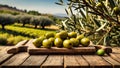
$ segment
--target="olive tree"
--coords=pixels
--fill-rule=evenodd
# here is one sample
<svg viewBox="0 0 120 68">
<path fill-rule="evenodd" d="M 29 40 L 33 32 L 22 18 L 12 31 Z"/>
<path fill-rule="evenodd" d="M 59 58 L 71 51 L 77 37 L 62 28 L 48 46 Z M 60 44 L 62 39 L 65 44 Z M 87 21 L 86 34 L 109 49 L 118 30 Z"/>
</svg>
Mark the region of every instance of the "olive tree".
<svg viewBox="0 0 120 68">
<path fill-rule="evenodd" d="M 46 27 L 44 26 L 49 26 L 55 23 L 54 22 L 54 21 L 47 17 L 40 17 L 40 25 L 42 28 L 43 29 Z"/>
<path fill-rule="evenodd" d="M 34 28 L 38 28 L 37 27 L 40 23 L 40 17 L 38 16 L 33 16 L 30 21 L 32 25 L 33 23 L 34 27 Z"/>
<path fill-rule="evenodd" d="M 18 23 L 22 23 L 23 25 L 21 26 L 25 26 L 25 25 L 30 23 L 31 16 L 29 15 L 17 15 L 16 18 Z"/>
<path fill-rule="evenodd" d="M 5 30 L 5 26 L 9 24 L 13 24 L 15 19 L 14 20 L 14 16 L 13 15 L 5 14 L 0 14 L 0 25 L 2 26 L 2 30 Z"/>
</svg>

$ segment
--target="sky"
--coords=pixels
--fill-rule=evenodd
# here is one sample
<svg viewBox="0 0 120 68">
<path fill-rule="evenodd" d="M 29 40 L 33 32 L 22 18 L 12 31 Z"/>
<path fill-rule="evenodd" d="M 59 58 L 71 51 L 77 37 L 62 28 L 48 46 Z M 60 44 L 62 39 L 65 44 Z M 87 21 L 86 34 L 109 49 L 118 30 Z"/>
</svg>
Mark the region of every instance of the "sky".
<svg viewBox="0 0 120 68">
<path fill-rule="evenodd" d="M 58 0 L 0 0 L 0 4 L 5 4 L 13 7 L 17 7 L 19 9 L 25 10 L 23 9 L 31 10 L 35 10 L 41 12 L 39 13 L 44 13 L 57 14 L 65 14 L 65 10 L 64 9 L 65 7 L 55 4 L 55 2 L 58 2 Z"/>
</svg>

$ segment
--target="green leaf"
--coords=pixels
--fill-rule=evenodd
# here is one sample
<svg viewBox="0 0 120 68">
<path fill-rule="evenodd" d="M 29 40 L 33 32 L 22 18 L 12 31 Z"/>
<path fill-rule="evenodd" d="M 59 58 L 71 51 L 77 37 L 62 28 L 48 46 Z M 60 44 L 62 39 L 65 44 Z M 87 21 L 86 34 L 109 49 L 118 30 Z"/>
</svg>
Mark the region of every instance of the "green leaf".
<svg viewBox="0 0 120 68">
<path fill-rule="evenodd" d="M 101 26 L 100 22 L 99 22 L 95 19 L 93 19 L 95 24 L 99 27 Z"/>
<path fill-rule="evenodd" d="M 59 5 L 63 5 L 63 3 L 59 3 L 55 2 L 55 4 Z"/>
<path fill-rule="evenodd" d="M 91 1 L 89 0 L 86 1 L 90 4 L 91 4 Z"/>
<path fill-rule="evenodd" d="M 70 14 L 71 12 L 69 10 L 65 9 L 66 13 L 67 13 L 68 17 L 71 21 L 73 21 Z"/>
<path fill-rule="evenodd" d="M 99 27 L 101 26 L 100 22 L 94 18 L 93 17 L 92 15 L 89 15 L 91 20 L 94 24 L 94 28 L 96 28 L 96 26 Z"/>
<path fill-rule="evenodd" d="M 83 30 L 84 29 L 85 31 L 85 28 L 82 22 L 81 21 L 80 19 L 79 22 Z"/>
<path fill-rule="evenodd" d="M 111 15 L 111 17 L 114 13 L 114 10 L 112 10 Z"/>
<path fill-rule="evenodd" d="M 66 22 L 67 24 L 68 20 L 67 18 L 65 21 L 62 21 L 62 25 L 66 28 L 67 28 Z"/>
<path fill-rule="evenodd" d="M 109 0 L 110 5 L 112 9 L 115 7 L 115 3 L 114 0 Z"/>
<path fill-rule="evenodd" d="M 78 7 L 74 7 L 76 11 L 77 10 L 85 7 L 85 5 L 82 5 Z"/>
<path fill-rule="evenodd" d="M 118 0 L 116 1 L 118 5 L 120 4 L 120 0 Z"/>
<path fill-rule="evenodd" d="M 73 14 L 74 20 L 74 24 L 78 23 L 77 22 L 76 16 L 74 15 Z"/>
<path fill-rule="evenodd" d="M 71 11 L 72 17 L 74 15 L 71 7 L 69 7 L 70 13 Z"/>
<path fill-rule="evenodd" d="M 69 14 L 69 13 L 67 9 L 65 9 L 65 10 L 67 14 L 68 16 Z"/>
<path fill-rule="evenodd" d="M 101 2 L 103 9 L 106 13 L 110 15 L 109 12 L 103 2 Z"/>
<path fill-rule="evenodd" d="M 89 27 L 92 29 L 94 29 L 94 27 L 92 25 L 88 24 L 85 25 Z"/>
<path fill-rule="evenodd" d="M 105 5 L 108 6 L 108 2 L 109 4 L 108 0 L 106 0 Z"/>
<path fill-rule="evenodd" d="M 86 12 L 86 19 L 88 23 L 90 20 L 88 13 L 88 8 L 87 6 L 85 10 Z"/>
<path fill-rule="evenodd" d="M 106 46 L 108 41 L 107 40 L 107 36 L 108 38 L 107 34 L 104 38 L 103 46 L 104 44 Z"/>
<path fill-rule="evenodd" d="M 101 27 L 96 30 L 97 32 L 104 28 L 107 24 L 108 23 L 104 23 Z"/>
<path fill-rule="evenodd" d="M 79 10 L 83 18 L 84 17 L 86 20 L 86 17 L 84 13 L 84 10 L 83 12 L 80 8 Z"/>
<path fill-rule="evenodd" d="M 87 12 L 95 15 L 101 15 L 95 12 L 89 11 Z"/>
</svg>

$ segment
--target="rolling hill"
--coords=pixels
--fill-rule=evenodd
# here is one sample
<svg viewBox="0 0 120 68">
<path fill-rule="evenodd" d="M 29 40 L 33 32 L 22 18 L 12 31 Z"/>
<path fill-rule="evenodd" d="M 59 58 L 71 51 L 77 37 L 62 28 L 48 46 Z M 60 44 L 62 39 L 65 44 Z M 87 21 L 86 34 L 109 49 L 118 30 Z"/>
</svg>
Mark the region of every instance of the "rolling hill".
<svg viewBox="0 0 120 68">
<path fill-rule="evenodd" d="M 14 12 L 21 13 L 25 13 L 25 11 L 15 8 L 17 7 L 13 7 L 6 5 L 4 5 L 0 4 L 0 12 L 3 13 L 12 12 L 10 13 Z"/>
</svg>

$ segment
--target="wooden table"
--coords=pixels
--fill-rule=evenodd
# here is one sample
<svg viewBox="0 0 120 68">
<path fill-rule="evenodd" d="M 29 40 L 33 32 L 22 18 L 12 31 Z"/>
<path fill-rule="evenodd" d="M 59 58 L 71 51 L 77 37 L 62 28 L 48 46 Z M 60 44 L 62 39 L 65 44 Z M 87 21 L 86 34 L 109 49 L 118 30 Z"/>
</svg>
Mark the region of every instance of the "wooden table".
<svg viewBox="0 0 120 68">
<path fill-rule="evenodd" d="M 111 49 L 113 49 L 113 53 L 110 54 L 110 56 L 106 55 L 105 56 L 89 55 L 30 55 L 26 52 L 23 52 L 15 54 L 7 54 L 7 52 L 6 51 L 13 46 L 8 46 L 4 47 L 6 46 L 0 46 L 0 68 L 19 68 L 17 67 L 22 68 L 120 68 L 120 47 L 115 47 Z M 31 43 L 30 41 L 25 44 L 25 45 L 29 45 Z"/>
</svg>

